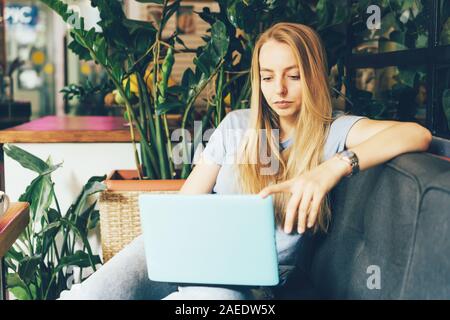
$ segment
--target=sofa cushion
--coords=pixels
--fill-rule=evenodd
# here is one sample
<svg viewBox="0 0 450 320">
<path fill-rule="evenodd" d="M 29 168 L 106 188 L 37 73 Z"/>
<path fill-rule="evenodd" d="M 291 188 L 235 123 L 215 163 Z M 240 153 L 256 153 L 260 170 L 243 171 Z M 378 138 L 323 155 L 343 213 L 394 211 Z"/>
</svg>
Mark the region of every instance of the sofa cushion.
<svg viewBox="0 0 450 320">
<path fill-rule="evenodd" d="M 442 215 L 444 209 L 450 207 L 450 199 L 447 194 L 450 190 L 450 186 L 440 181 L 442 175 L 450 171 L 450 163 L 429 154 L 421 153 L 408 153 L 400 156 L 387 163 L 362 172 L 356 176 L 341 181 L 331 193 L 332 213 L 332 221 L 328 233 L 305 236 L 303 246 L 299 252 L 299 263 L 288 284 L 278 297 L 285 298 L 365 299 L 396 299 L 407 297 L 412 289 L 415 293 L 422 285 L 411 285 L 413 268 L 421 269 L 435 261 L 421 261 L 427 258 L 423 255 L 428 249 L 415 253 L 420 256 L 414 260 L 416 237 L 418 225 L 426 222 L 420 222 L 421 215 Z M 422 240 L 430 246 L 443 236 L 429 231 L 425 231 Z M 438 182 L 441 194 L 431 195 L 429 189 Z M 441 245 L 435 249 L 436 253 L 445 252 L 449 245 Z M 440 265 L 448 265 L 449 258 L 443 257 Z M 449 231 L 442 227 L 446 237 L 450 236 Z M 421 205 L 424 198 L 425 200 L 426 206 Z"/>
<path fill-rule="evenodd" d="M 406 278 L 407 278 L 402 298 L 411 299 L 446 299 L 450 298 L 450 194 L 450 170 L 437 178 L 434 182 L 427 186 L 422 199 L 420 213 L 418 219 L 416 236 L 410 264 Z"/>
</svg>

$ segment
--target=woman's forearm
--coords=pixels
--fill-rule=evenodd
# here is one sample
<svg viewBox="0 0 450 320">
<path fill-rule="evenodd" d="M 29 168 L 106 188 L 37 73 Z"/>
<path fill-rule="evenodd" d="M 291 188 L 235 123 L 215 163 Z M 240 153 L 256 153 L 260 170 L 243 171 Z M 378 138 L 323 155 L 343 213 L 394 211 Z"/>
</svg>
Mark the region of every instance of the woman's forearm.
<svg viewBox="0 0 450 320">
<path fill-rule="evenodd" d="M 363 142 L 349 149 L 355 153 L 358 157 L 359 161 L 360 170 L 365 170 L 390 160 L 403 153 L 426 151 L 431 143 L 432 135 L 429 130 L 415 123 L 408 122 L 394 125 L 374 135 Z M 331 161 L 336 163 L 335 166 L 343 176 L 349 174 L 350 166 L 342 165 L 342 161 L 334 156 Z"/>
</svg>

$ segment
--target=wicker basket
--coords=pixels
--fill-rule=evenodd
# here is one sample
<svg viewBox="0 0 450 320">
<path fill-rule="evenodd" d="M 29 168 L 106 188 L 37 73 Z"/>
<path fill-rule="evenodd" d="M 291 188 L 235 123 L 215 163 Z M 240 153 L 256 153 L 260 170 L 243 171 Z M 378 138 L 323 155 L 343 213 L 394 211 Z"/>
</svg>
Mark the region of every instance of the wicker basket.
<svg viewBox="0 0 450 320">
<path fill-rule="evenodd" d="M 114 180 L 114 178 L 128 176 L 135 171 L 115 171 L 106 179 L 107 189 L 101 193 L 99 199 L 101 237 L 103 257 L 104 263 L 110 259 L 134 239 L 141 234 L 141 230 L 138 199 L 139 195 L 145 193 L 164 193 L 169 194 L 178 192 L 185 180 L 145 180 L 147 181 Z M 129 190 L 131 182 L 132 187 L 141 190 Z"/>
</svg>

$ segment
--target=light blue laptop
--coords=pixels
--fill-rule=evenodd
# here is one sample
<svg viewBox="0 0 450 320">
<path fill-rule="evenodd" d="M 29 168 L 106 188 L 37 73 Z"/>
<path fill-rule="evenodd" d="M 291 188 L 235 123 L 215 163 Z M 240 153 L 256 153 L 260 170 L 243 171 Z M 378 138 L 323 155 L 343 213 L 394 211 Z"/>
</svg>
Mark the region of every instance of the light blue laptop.
<svg viewBox="0 0 450 320">
<path fill-rule="evenodd" d="M 215 194 L 195 195 L 163 194 L 144 194 L 139 196 L 140 215 L 144 238 L 149 279 L 155 281 L 197 284 L 241 285 L 258 286 L 273 286 L 279 283 L 277 254 L 276 250 L 274 213 L 272 195 L 264 199 L 257 195 L 219 195 Z"/>
</svg>

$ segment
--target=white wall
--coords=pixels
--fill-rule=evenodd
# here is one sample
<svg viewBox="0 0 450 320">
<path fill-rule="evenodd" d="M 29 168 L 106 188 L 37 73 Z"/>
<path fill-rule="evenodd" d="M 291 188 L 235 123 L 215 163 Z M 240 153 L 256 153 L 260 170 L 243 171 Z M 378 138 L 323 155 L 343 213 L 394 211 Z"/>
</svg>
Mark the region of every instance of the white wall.
<svg viewBox="0 0 450 320">
<path fill-rule="evenodd" d="M 90 177 L 104 175 L 115 169 L 135 169 L 132 145 L 131 143 L 23 143 L 19 143 L 15 145 L 44 160 L 51 156 L 54 164 L 63 162 L 62 167 L 58 169 L 52 174 L 52 178 L 55 183 L 55 189 L 62 211 L 65 212 Z M 5 191 L 10 197 L 12 201 L 17 201 L 19 197 L 30 183 L 37 175 L 33 172 L 22 167 L 19 163 L 5 155 Z"/>
</svg>

